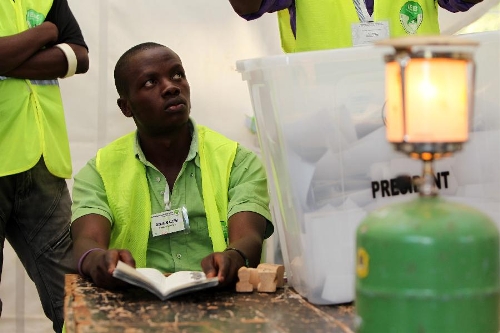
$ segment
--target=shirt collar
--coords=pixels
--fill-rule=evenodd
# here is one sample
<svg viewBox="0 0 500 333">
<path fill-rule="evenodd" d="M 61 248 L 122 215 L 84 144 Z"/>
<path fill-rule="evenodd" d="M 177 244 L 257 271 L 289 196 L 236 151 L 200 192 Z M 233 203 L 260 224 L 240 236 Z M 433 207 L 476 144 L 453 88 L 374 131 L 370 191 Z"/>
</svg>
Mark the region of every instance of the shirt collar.
<svg viewBox="0 0 500 333">
<path fill-rule="evenodd" d="M 198 154 L 198 130 L 196 126 L 195 122 L 191 117 L 189 120 L 189 127 L 192 139 L 189 151 L 185 161 L 195 160 L 196 165 L 199 166 L 199 158 L 195 158 Z M 135 138 L 134 153 L 135 157 L 139 159 L 142 163 L 148 166 L 153 166 L 146 158 L 139 144 L 139 140 L 136 129 Z"/>
</svg>

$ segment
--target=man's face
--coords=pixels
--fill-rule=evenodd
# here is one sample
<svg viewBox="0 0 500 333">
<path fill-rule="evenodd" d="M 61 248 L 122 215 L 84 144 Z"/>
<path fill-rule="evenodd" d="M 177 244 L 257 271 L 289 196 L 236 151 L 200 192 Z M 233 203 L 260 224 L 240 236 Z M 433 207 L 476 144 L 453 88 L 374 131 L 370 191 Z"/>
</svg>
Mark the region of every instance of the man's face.
<svg viewBox="0 0 500 333">
<path fill-rule="evenodd" d="M 158 47 L 138 52 L 131 58 L 128 71 L 123 75 L 127 84 L 127 93 L 117 101 L 123 113 L 128 117 L 133 117 L 139 130 L 152 136 L 164 134 L 186 124 L 189 120 L 190 108 L 190 88 L 180 59 L 174 52 L 165 47 Z"/>
</svg>

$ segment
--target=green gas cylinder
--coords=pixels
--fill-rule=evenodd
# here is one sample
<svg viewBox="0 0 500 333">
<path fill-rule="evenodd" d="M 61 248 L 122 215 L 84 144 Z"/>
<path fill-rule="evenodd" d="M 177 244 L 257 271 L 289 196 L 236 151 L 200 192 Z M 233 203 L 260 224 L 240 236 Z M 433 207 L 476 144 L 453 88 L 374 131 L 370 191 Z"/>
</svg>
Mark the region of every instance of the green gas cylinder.
<svg viewBox="0 0 500 333">
<path fill-rule="evenodd" d="M 499 322 L 500 272 L 499 267 L 499 234 L 496 225 L 484 214 L 470 207 L 447 201 L 435 195 L 389 206 L 370 213 L 357 229 L 356 299 L 355 300 L 357 333 L 499 333 Z"/>
</svg>

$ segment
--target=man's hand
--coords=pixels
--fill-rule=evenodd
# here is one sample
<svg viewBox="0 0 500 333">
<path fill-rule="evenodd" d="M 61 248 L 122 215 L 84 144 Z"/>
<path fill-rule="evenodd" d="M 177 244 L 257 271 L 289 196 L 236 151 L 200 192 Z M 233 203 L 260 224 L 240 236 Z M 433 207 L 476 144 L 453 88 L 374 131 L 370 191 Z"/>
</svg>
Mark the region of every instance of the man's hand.
<svg viewBox="0 0 500 333">
<path fill-rule="evenodd" d="M 112 274 L 119 260 L 135 268 L 135 261 L 131 254 L 128 250 L 118 249 L 113 249 L 109 250 L 99 250 L 91 252 L 84 260 L 82 264 L 86 269 L 81 269 L 85 272 L 88 272 L 88 274 L 96 285 L 108 289 L 116 289 L 124 287 L 128 285 L 127 283 L 113 277 Z"/>
<path fill-rule="evenodd" d="M 237 273 L 240 267 L 244 266 L 244 261 L 238 253 L 234 251 L 227 251 L 223 252 L 216 252 L 211 254 L 206 257 L 201 261 L 201 265 L 202 269 L 208 278 L 213 277 L 219 277 L 219 286 L 224 287 L 231 286 L 236 283 L 238 277 Z"/>
</svg>

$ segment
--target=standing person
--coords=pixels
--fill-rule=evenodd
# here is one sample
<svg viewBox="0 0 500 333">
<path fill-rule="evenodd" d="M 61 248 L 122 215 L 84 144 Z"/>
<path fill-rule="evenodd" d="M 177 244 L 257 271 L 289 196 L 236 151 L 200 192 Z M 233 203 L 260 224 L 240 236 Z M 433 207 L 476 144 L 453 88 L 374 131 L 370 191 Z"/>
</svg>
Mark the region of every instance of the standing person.
<svg viewBox="0 0 500 333">
<path fill-rule="evenodd" d="M 137 129 L 106 146 L 78 172 L 74 180 L 71 230 L 75 249 L 75 261 L 81 275 L 90 278 L 98 286 L 111 289 L 124 284 L 111 275 L 119 259 L 134 267 L 154 267 L 165 273 L 183 270 L 203 270 L 208 277 L 219 277 L 220 286 L 228 286 L 237 282 L 237 270 L 243 266 L 256 267 L 260 261 L 263 241 L 273 233 L 273 227 L 270 221 L 269 200 L 265 170 L 257 156 L 237 143 L 204 126 L 196 125 L 191 117 L 190 89 L 181 60 L 175 52 L 165 46 L 154 43 L 142 43 L 126 51 L 117 62 L 114 73 L 116 89 L 119 95 L 117 103 L 123 114 L 133 119 Z"/>
<path fill-rule="evenodd" d="M 72 245 L 69 232 L 71 200 L 65 179 L 72 176 L 71 161 L 63 107 L 57 78 L 65 78 L 77 73 L 85 73 L 88 69 L 88 51 L 79 26 L 65 0 L 0 0 L 0 245 L 0 274 L 3 266 L 3 251 L 5 239 L 9 241 L 36 287 L 46 316 L 53 321 L 53 330 L 60 333 L 63 323 L 64 275 L 75 270 L 72 261 Z"/>
<path fill-rule="evenodd" d="M 279 25 L 282 48 L 286 53 L 350 47 L 367 44 L 377 40 L 408 35 L 426 35 L 439 34 L 438 5 L 451 12 L 466 11 L 483 0 L 334 0 L 228 0 L 236 13 L 247 20 L 257 19 L 266 13 L 277 12 Z"/>
</svg>

